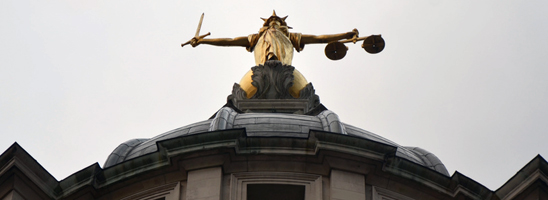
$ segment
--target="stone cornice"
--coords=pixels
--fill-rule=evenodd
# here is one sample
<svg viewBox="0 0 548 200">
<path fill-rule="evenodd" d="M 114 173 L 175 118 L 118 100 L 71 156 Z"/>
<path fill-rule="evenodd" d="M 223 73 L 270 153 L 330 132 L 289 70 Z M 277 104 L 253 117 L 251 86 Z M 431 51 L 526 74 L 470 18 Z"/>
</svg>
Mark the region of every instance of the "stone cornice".
<svg viewBox="0 0 548 200">
<path fill-rule="evenodd" d="M 251 137 L 247 136 L 245 129 L 230 129 L 183 136 L 157 142 L 158 151 L 125 161 L 116 165 L 103 169 L 96 163 L 73 174 L 61 181 L 56 180 L 16 143 L 6 150 L 0 157 L 0 177 L 9 176 L 13 168 L 17 168 L 33 182 L 36 186 L 53 199 L 63 199 L 85 188 L 91 188 L 96 191 L 128 179 L 137 177 L 142 174 L 160 170 L 173 165 L 172 159 L 184 155 L 200 152 L 214 151 L 218 149 L 231 149 L 238 155 L 290 155 L 312 156 L 316 155 L 321 151 L 331 151 L 353 156 L 358 159 L 382 163 L 382 171 L 386 172 L 422 185 L 440 192 L 452 197 L 463 195 L 473 199 L 502 199 L 508 199 L 515 196 L 528 187 L 535 180 L 548 181 L 545 175 L 548 165 L 542 157 L 538 156 L 528 164 L 495 193 L 473 180 L 457 172 L 450 177 L 401 157 L 396 156 L 397 147 L 362 138 L 328 132 L 311 130 L 307 138 L 283 137 Z"/>
</svg>

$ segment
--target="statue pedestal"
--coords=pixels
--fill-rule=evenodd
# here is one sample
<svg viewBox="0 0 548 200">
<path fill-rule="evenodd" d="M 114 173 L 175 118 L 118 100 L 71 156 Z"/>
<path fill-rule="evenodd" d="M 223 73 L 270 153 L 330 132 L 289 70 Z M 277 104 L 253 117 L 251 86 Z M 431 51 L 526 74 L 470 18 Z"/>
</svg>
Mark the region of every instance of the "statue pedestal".
<svg viewBox="0 0 548 200">
<path fill-rule="evenodd" d="M 309 83 L 299 91 L 299 95 L 297 98 L 292 96 L 288 91 L 293 84 L 294 78 L 293 76 L 294 66 L 284 65 L 279 61 L 275 60 L 271 60 L 262 65 L 252 67 L 253 74 L 252 77 L 252 85 L 257 88 L 256 92 L 251 98 L 247 98 L 247 93 L 236 83 L 234 84 L 232 94 L 227 98 L 228 104 L 242 112 L 280 113 L 306 114 L 313 115 L 327 109 L 320 104 L 319 98 L 314 89 L 311 83 Z"/>
<path fill-rule="evenodd" d="M 247 113 L 248 112 L 273 113 L 283 113 L 304 114 L 310 111 L 309 101 L 305 99 L 244 99 L 238 101 L 234 106 L 240 110 Z"/>
</svg>

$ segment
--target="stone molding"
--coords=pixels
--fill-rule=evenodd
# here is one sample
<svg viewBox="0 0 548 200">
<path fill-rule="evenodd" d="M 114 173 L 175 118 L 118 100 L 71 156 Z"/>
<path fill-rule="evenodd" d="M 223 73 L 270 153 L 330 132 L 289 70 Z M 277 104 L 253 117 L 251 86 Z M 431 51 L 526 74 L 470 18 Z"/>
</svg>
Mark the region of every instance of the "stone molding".
<svg viewBox="0 0 548 200">
<path fill-rule="evenodd" d="M 167 200 L 178 200 L 180 196 L 181 185 L 178 181 L 174 183 L 168 184 L 148 189 L 139 192 L 123 198 L 119 200 L 155 200 L 159 199 L 163 197 Z"/>
<path fill-rule="evenodd" d="M 236 101 L 236 107 L 244 112 L 253 112 L 274 113 L 281 113 L 304 114 L 310 111 L 309 101 L 304 99 L 244 99 Z"/>
<path fill-rule="evenodd" d="M 230 189 L 230 200 L 247 200 L 247 184 L 275 184 L 296 185 L 300 185 L 305 186 L 305 200 L 321 200 L 323 196 L 322 195 L 322 176 L 318 175 L 298 173 L 286 172 L 244 172 L 240 173 L 235 173 L 231 174 Z"/>
<path fill-rule="evenodd" d="M 523 181 L 516 187 L 511 190 L 506 196 L 502 197 L 501 196 L 501 200 L 509 200 L 513 199 L 532 185 L 533 185 L 535 181 L 540 180 L 546 183 L 548 183 L 548 176 L 547 176 L 538 169 L 531 174 Z"/>
<path fill-rule="evenodd" d="M 372 199 L 375 200 L 414 200 L 414 199 L 403 195 L 386 189 L 373 186 L 372 189 Z"/>
</svg>

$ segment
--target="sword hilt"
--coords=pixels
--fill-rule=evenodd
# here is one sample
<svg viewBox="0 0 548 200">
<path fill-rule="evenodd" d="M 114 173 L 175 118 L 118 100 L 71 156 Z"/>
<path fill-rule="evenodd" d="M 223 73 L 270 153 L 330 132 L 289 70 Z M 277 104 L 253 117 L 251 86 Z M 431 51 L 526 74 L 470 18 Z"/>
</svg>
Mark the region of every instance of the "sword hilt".
<svg viewBox="0 0 548 200">
<path fill-rule="evenodd" d="M 194 38 L 190 40 L 185 43 L 181 44 L 181 47 L 185 47 L 184 46 L 189 44 L 193 41 L 192 40 L 196 38 L 197 40 L 205 38 L 205 37 L 210 35 L 210 32 L 208 32 L 208 33 L 201 36 L 195 37 Z"/>
</svg>

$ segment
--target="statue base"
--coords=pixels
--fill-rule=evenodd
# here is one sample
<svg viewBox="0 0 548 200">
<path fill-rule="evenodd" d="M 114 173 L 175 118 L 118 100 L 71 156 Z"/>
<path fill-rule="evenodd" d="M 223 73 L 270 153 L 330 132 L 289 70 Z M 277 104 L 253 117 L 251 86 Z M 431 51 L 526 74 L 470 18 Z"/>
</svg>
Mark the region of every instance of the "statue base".
<svg viewBox="0 0 548 200">
<path fill-rule="evenodd" d="M 232 94 L 227 97 L 227 105 L 232 107 L 239 112 L 280 113 L 288 113 L 299 114 L 316 115 L 320 112 L 327 109 L 319 102 L 319 96 L 315 94 L 315 90 L 310 82 L 304 88 L 300 90 L 298 99 L 289 94 L 289 89 L 293 84 L 294 77 L 293 76 L 294 67 L 289 65 L 283 65 L 280 61 L 274 60 L 269 60 L 263 65 L 252 67 L 253 74 L 252 77 L 252 85 L 257 88 L 256 92 L 251 98 L 247 98 L 247 93 L 236 83 L 234 84 Z"/>
<path fill-rule="evenodd" d="M 308 113 L 309 109 L 308 100 L 300 99 L 246 99 L 237 101 L 237 105 L 233 105 L 243 112 L 247 113 L 252 112 L 257 113 L 255 112 L 264 113 L 284 113 L 303 114 Z"/>
</svg>

